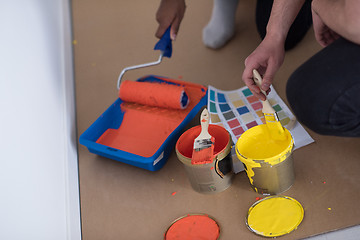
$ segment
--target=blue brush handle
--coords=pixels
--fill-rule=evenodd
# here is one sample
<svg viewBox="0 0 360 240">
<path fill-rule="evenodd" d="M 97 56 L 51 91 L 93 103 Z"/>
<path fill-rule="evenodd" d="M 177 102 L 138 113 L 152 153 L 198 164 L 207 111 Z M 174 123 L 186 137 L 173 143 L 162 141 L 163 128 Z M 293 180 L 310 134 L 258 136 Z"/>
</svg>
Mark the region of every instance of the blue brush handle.
<svg viewBox="0 0 360 240">
<path fill-rule="evenodd" d="M 172 54 L 172 41 L 170 37 L 170 32 L 171 26 L 169 26 L 167 30 L 165 32 L 161 38 L 156 44 L 154 48 L 154 50 L 160 50 L 163 52 L 163 56 L 166 57 L 170 58 Z"/>
</svg>

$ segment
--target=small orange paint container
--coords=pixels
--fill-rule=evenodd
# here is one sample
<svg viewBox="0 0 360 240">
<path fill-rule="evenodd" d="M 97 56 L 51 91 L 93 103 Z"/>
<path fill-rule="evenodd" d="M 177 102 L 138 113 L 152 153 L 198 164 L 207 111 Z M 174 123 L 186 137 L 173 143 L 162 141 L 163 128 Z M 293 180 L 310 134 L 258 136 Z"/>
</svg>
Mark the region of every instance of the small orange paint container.
<svg viewBox="0 0 360 240">
<path fill-rule="evenodd" d="M 178 140 L 175 147 L 178 159 L 183 163 L 188 177 L 192 187 L 197 192 L 206 194 L 217 193 L 225 190 L 231 186 L 233 174 L 232 168 L 231 151 L 232 142 L 229 134 L 227 130 L 220 126 L 210 124 L 208 130 L 209 132 L 215 139 L 213 162 L 212 163 L 200 164 L 195 165 L 191 164 L 191 159 L 193 151 L 193 146 L 195 138 L 200 134 L 201 129 L 200 125 L 191 128 L 182 134 Z"/>
</svg>

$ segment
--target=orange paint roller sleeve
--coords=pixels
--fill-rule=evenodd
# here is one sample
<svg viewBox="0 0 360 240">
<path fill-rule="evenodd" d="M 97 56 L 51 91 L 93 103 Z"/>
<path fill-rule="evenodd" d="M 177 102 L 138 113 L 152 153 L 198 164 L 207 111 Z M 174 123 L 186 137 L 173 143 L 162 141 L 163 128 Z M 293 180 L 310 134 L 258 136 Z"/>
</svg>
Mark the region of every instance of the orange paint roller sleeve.
<svg viewBox="0 0 360 240">
<path fill-rule="evenodd" d="M 189 103 L 189 99 L 185 91 L 185 88 L 181 86 L 171 84 L 163 83 L 140 82 L 136 81 L 125 80 L 121 84 L 119 92 L 119 97 L 125 102 L 130 102 L 150 106 L 175 109 L 185 109 Z"/>
</svg>

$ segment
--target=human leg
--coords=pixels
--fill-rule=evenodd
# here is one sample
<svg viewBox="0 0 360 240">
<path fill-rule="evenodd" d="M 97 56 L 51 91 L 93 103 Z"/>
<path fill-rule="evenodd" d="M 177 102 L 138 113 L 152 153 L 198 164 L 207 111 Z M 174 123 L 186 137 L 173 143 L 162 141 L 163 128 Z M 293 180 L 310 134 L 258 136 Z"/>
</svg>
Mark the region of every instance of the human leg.
<svg viewBox="0 0 360 240">
<path fill-rule="evenodd" d="M 234 34 L 235 30 L 235 15 L 238 3 L 238 0 L 214 0 L 212 14 L 210 21 L 207 25 L 203 30 L 203 42 L 207 47 L 215 49 L 219 48 L 223 46 L 231 39 Z"/>
<path fill-rule="evenodd" d="M 312 24 L 311 4 L 311 0 L 306 0 L 306 1 L 300 11 L 289 30 L 285 43 L 285 50 L 289 50 L 296 46 L 303 38 L 309 29 Z M 270 15 L 273 3 L 273 0 L 258 0 L 256 8 L 256 23 L 258 31 L 260 35 L 261 39 L 264 39 L 266 32 L 266 28 Z"/>
<path fill-rule="evenodd" d="M 328 135 L 354 137 L 360 137 L 360 46 L 352 43 L 341 38 L 322 50 L 307 61 L 294 72 L 289 79 L 286 90 L 288 100 L 291 107 L 298 120 L 306 126 L 316 132 L 321 134 Z"/>
</svg>

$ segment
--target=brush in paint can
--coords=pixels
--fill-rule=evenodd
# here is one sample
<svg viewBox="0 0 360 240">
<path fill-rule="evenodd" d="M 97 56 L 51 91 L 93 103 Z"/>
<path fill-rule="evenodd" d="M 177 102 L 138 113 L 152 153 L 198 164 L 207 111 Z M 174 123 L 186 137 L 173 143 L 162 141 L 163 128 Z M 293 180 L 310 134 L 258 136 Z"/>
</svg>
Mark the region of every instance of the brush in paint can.
<svg viewBox="0 0 360 240">
<path fill-rule="evenodd" d="M 284 133 L 284 129 L 275 110 L 273 108 L 267 98 L 265 101 L 262 101 L 263 106 L 262 111 L 264 115 L 269 132 L 271 137 L 276 140 L 284 140 L 286 137 Z M 254 81 L 260 89 L 263 94 L 267 97 L 266 92 L 261 89 L 262 79 L 261 75 L 260 75 L 256 69 L 253 69 L 253 77 Z"/>
<path fill-rule="evenodd" d="M 205 107 L 201 114 L 200 120 L 201 126 L 201 131 L 198 137 L 194 139 L 194 144 L 192 158 L 191 163 L 194 164 L 201 164 L 212 163 L 213 159 L 214 150 L 215 138 L 209 134 L 208 130 L 209 124 L 209 113 L 208 111 Z"/>
</svg>

